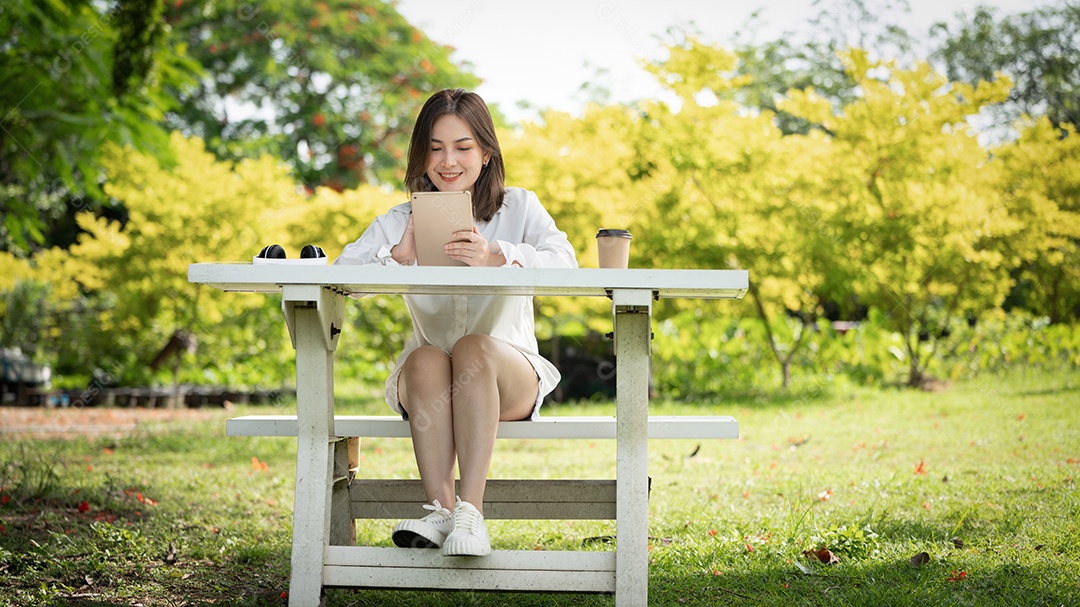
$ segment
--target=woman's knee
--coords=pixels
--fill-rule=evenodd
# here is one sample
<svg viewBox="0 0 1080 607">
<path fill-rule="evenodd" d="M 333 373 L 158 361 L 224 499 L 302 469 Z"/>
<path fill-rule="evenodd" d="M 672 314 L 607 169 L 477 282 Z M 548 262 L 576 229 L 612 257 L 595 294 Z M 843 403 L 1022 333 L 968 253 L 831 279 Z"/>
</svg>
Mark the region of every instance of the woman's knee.
<svg viewBox="0 0 1080 607">
<path fill-rule="evenodd" d="M 432 346 L 421 346 L 410 353 L 403 364 L 401 373 L 410 377 L 417 376 L 425 378 L 435 376 L 448 370 L 450 366 L 450 356 L 442 349 Z"/>
<path fill-rule="evenodd" d="M 452 358 L 456 367 L 460 364 L 475 360 L 485 361 L 490 360 L 497 355 L 499 342 L 495 338 L 481 334 L 466 334 L 457 341 L 452 350 Z"/>
<path fill-rule="evenodd" d="M 450 400 L 450 356 L 438 347 L 423 346 L 411 352 L 403 364 L 398 381 L 398 397 L 399 401 L 411 417 L 422 409 L 431 406 L 439 408 Z"/>
</svg>

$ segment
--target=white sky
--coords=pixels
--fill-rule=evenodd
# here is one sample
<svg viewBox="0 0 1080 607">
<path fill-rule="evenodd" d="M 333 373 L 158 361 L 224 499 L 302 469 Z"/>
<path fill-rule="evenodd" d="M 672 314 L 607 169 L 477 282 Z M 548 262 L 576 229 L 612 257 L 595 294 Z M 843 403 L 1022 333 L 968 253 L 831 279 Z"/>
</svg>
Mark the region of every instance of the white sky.
<svg viewBox="0 0 1080 607">
<path fill-rule="evenodd" d="M 735 2 L 724 0 L 398 0 L 398 11 L 433 39 L 456 48 L 454 60 L 470 62 L 484 83 L 475 90 L 488 102 L 496 104 L 510 120 L 534 117 L 534 112 L 519 107 L 519 101 L 535 107 L 550 107 L 575 112 L 583 105 L 582 84 L 592 81 L 611 91 L 613 103 L 660 96 L 660 88 L 637 60 L 664 58 L 663 42 L 668 28 L 675 26 L 700 31 L 705 42 L 723 44 L 736 36 L 756 9 L 763 24 L 754 41 L 771 40 L 784 32 L 806 30 L 803 24 L 836 3 L 829 0 L 816 4 L 811 0 L 747 0 Z M 969 2 L 957 0 L 909 0 L 911 10 L 898 24 L 914 35 L 925 35 L 934 22 L 951 20 L 958 10 L 970 12 L 978 4 L 1000 7 L 999 14 L 1030 10 L 1033 4 L 1044 5 L 1046 1 L 992 0 Z"/>
</svg>

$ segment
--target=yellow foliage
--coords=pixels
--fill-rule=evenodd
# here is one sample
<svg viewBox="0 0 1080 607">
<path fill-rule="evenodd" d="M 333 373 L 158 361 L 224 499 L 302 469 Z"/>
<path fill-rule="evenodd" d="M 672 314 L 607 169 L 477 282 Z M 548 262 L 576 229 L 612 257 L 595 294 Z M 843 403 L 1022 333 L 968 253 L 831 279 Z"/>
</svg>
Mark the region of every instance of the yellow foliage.
<svg viewBox="0 0 1080 607">
<path fill-rule="evenodd" d="M 1031 304 L 1056 321 L 1062 318 L 1065 311 L 1080 306 L 1080 136 L 1071 124 L 1056 129 L 1046 117 L 1023 124 L 1019 140 L 994 148 L 995 162 L 998 166 L 997 186 L 1004 194 L 1004 209 L 1022 228 L 1021 237 L 1007 240 L 1007 251 L 1013 256 L 1012 265 L 1022 267 L 1025 279 L 1037 287 L 1030 292 Z"/>
<path fill-rule="evenodd" d="M 12 289 L 19 280 L 27 278 L 30 273 L 30 264 L 28 260 L 18 257 L 7 251 L 0 251 L 0 267 L 4 267 L 5 271 L 0 273 L 0 292 Z"/>
<path fill-rule="evenodd" d="M 728 76 L 738 67 L 738 59 L 734 53 L 721 48 L 705 44 L 695 37 L 688 37 L 684 44 L 668 46 L 669 56 L 664 62 L 658 64 L 644 63 L 645 69 L 651 73 L 686 102 L 692 102 L 697 94 L 707 90 L 717 95 L 733 88 L 747 84 L 750 78 L 744 76 Z"/>
<path fill-rule="evenodd" d="M 313 244 L 322 247 L 331 260 L 337 257 L 346 245 L 356 240 L 372 221 L 390 208 L 408 200 L 404 192 L 390 191 L 368 185 L 363 185 L 354 190 L 346 190 L 340 193 L 328 188 L 319 188 L 310 199 L 283 208 L 279 219 L 288 236 L 280 243 L 287 248 L 291 256 L 298 255 L 304 245 Z"/>
</svg>

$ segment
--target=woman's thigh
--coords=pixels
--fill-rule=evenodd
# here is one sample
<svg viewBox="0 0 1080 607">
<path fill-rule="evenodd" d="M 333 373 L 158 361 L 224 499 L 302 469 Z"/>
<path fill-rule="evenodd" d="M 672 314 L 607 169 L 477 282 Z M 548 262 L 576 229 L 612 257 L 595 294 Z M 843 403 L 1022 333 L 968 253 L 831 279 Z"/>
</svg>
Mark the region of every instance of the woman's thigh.
<svg viewBox="0 0 1080 607">
<path fill-rule="evenodd" d="M 539 386 L 539 379 L 531 363 L 518 349 L 503 341 L 486 335 L 472 334 L 463 337 L 454 345 L 452 360 L 455 389 L 466 386 L 487 371 L 493 372 L 500 403 L 500 421 L 512 421 L 526 419 L 531 415 L 536 403 Z"/>
</svg>

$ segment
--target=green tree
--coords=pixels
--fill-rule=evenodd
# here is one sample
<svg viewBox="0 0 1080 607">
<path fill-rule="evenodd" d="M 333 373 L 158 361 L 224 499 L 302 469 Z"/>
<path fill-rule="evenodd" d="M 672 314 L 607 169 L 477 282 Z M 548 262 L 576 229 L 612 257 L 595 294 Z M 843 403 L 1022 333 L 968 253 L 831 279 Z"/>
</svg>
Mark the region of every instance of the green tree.
<svg viewBox="0 0 1080 607">
<path fill-rule="evenodd" d="M 181 88 L 192 78 L 194 67 L 177 51 L 164 48 L 161 42 L 160 3 L 131 0 L 103 3 L 86 0 L 13 0 L 0 9 L 0 126 L 0 249 L 26 251 L 37 245 L 59 241 L 66 246 L 75 240 L 75 212 L 87 209 L 97 210 L 108 200 L 102 191 L 101 153 L 109 143 L 128 145 L 159 155 L 166 154 L 169 139 L 158 123 L 172 102 L 162 87 Z"/>
<path fill-rule="evenodd" d="M 992 80 L 998 72 L 1008 75 L 1014 83 L 1008 102 L 995 110 L 1002 126 L 1010 128 L 1021 115 L 1038 116 L 1045 115 L 1055 125 L 1080 123 L 1080 53 L 1077 48 L 1080 37 L 1080 5 L 1063 1 L 1055 5 L 1043 7 L 1012 15 L 999 16 L 998 9 L 980 6 L 971 12 L 960 15 L 960 22 L 954 26 L 938 23 L 931 32 L 939 45 L 933 56 L 944 65 L 946 74 L 952 80 L 974 84 L 982 80 Z"/>
<path fill-rule="evenodd" d="M 784 111 L 778 103 L 788 91 L 813 88 L 818 95 L 828 98 L 838 105 L 851 101 L 858 95 L 854 83 L 838 54 L 851 47 L 870 49 L 879 57 L 913 63 L 915 42 L 912 35 L 896 23 L 911 12 L 907 0 L 892 1 L 836 0 L 831 2 L 814 2 L 820 11 L 805 24 L 785 32 L 775 39 L 761 41 L 756 38 L 763 23 L 756 12 L 735 37 L 732 48 L 740 61 L 735 73 L 746 77 L 741 84 L 724 93 L 745 106 L 773 112 L 775 121 L 784 133 L 806 132 L 813 125 Z"/>
<path fill-rule="evenodd" d="M 404 174 L 403 159 L 415 117 L 425 99 L 437 89 L 456 87 L 473 88 L 480 80 L 451 61 L 452 49 L 432 41 L 399 14 L 393 3 L 380 0 L 324 0 L 316 2 L 251 2 L 247 0 L 179 0 L 167 4 L 167 19 L 174 31 L 173 44 L 185 48 L 203 67 L 207 75 L 193 91 L 178 91 L 182 108 L 168 116 L 168 125 L 203 139 L 218 158 L 235 159 L 269 153 L 287 162 L 307 187 L 327 186 L 340 191 L 369 181 L 399 183 Z"/>
</svg>

